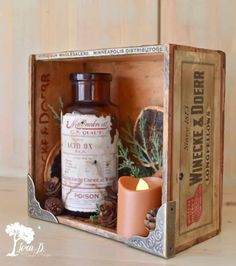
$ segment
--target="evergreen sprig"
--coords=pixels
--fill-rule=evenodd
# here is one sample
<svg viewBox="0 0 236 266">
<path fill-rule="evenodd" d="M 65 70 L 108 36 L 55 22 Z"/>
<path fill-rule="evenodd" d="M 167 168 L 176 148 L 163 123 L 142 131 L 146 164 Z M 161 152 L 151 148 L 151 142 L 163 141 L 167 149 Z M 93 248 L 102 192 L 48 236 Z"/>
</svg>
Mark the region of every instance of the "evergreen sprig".
<svg viewBox="0 0 236 266">
<path fill-rule="evenodd" d="M 133 133 L 130 121 L 122 131 L 126 134 L 122 138 L 123 142 L 124 142 L 128 145 L 126 146 L 123 145 L 120 139 L 120 144 L 118 145 L 119 151 L 119 157 L 121 160 L 119 167 L 119 170 L 125 170 L 125 169 L 129 171 L 130 175 L 137 177 L 149 176 L 153 174 L 159 170 L 162 165 L 162 147 L 160 143 L 159 136 L 156 130 L 152 130 L 151 137 L 152 142 L 151 149 L 148 149 L 147 136 L 145 129 L 146 122 L 144 117 L 142 116 L 139 122 L 140 138 L 139 142 L 135 137 Z"/>
<path fill-rule="evenodd" d="M 136 168 L 134 161 L 129 157 L 129 152 L 127 147 L 124 147 L 120 139 L 118 142 L 118 156 L 121 160 L 121 163 L 119 165 L 118 170 L 128 170 L 130 175 L 136 177 L 140 175 L 140 170 L 137 166 Z"/>
<path fill-rule="evenodd" d="M 162 167 L 163 165 L 162 148 L 159 138 L 158 134 L 155 130 L 152 135 L 153 146 L 151 150 L 151 157 L 154 162 L 157 162 L 158 166 L 158 168 Z"/>
<path fill-rule="evenodd" d="M 61 116 L 60 114 L 62 110 L 64 107 L 64 102 L 62 98 L 60 97 L 58 97 L 58 101 L 60 106 L 60 108 L 58 112 L 55 107 L 53 105 L 49 104 L 48 103 L 48 108 L 49 108 L 53 115 L 53 117 L 56 121 L 58 125 L 59 126 L 60 126 L 61 120 Z"/>
</svg>

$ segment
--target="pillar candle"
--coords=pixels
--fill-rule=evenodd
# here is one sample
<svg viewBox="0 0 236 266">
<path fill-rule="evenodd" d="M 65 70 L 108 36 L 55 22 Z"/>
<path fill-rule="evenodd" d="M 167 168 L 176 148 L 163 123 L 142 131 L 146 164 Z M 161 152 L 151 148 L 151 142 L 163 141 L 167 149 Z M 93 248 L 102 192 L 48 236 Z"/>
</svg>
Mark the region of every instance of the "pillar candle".
<svg viewBox="0 0 236 266">
<path fill-rule="evenodd" d="M 161 204 L 162 186 L 162 179 L 158 177 L 151 177 L 141 178 L 147 183 L 148 187 L 144 190 L 137 190 L 137 186 L 140 178 L 136 178 L 129 176 L 123 176 L 119 178 L 118 187 L 118 202 L 117 225 L 117 233 L 122 236 L 127 238 L 134 235 L 147 236 L 148 231 L 145 227 L 144 222 L 146 215 L 149 211 L 155 208 L 159 208 Z"/>
</svg>

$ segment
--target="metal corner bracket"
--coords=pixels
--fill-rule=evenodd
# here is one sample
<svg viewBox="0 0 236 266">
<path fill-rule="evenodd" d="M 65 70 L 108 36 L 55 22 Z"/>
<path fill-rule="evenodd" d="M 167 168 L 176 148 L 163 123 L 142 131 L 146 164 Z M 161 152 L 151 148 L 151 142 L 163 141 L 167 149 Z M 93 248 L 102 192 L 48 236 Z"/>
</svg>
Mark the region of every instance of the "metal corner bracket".
<svg viewBox="0 0 236 266">
<path fill-rule="evenodd" d="M 128 238 L 127 244 L 133 247 L 155 255 L 165 258 L 169 258 L 174 256 L 175 252 L 175 223 L 176 201 L 170 201 L 165 203 L 160 207 L 156 216 L 156 226 L 155 230 L 151 231 L 147 237 L 135 236 Z"/>
<path fill-rule="evenodd" d="M 28 174 L 27 178 L 28 196 L 28 214 L 33 218 L 39 219 L 51 222 L 58 223 L 58 221 L 56 217 L 51 213 L 50 212 L 43 209 L 41 207 L 35 196 L 35 186 L 33 181 L 30 175 Z"/>
</svg>

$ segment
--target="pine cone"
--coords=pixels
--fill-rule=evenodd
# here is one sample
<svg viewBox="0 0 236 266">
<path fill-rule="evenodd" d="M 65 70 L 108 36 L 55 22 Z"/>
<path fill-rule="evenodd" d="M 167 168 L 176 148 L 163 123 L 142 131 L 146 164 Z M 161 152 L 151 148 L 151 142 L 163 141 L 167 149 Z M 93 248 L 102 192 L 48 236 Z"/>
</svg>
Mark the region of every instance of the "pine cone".
<svg viewBox="0 0 236 266">
<path fill-rule="evenodd" d="M 53 177 L 49 180 L 50 181 L 45 182 L 44 186 L 45 188 L 45 194 L 49 197 L 55 197 L 59 196 L 59 195 L 61 191 L 61 183 L 59 178 L 55 176 Z"/>
<path fill-rule="evenodd" d="M 50 197 L 52 198 L 48 198 L 45 202 L 45 206 L 44 204 L 46 210 L 50 211 L 53 215 L 59 215 L 63 213 L 64 209 L 64 205 L 61 199 L 54 197 Z"/>
<path fill-rule="evenodd" d="M 158 210 L 158 208 L 154 208 L 156 209 L 153 209 L 147 213 L 144 223 L 147 230 L 149 231 L 153 231 L 155 229 L 156 225 L 156 217 Z"/>
<path fill-rule="evenodd" d="M 117 203 L 117 201 L 118 195 L 117 197 L 118 189 L 118 184 L 117 180 L 114 180 L 111 186 L 108 186 L 105 188 L 106 190 L 105 200 L 107 201 L 111 201 L 115 203 Z"/>
<path fill-rule="evenodd" d="M 98 218 L 98 222 L 102 225 L 110 228 L 115 227 L 116 227 L 117 215 L 117 205 L 115 202 L 111 201 L 106 201 L 100 205 L 100 208 Z"/>
<path fill-rule="evenodd" d="M 61 151 L 59 150 L 57 155 L 53 155 L 55 156 L 53 162 L 51 166 L 51 177 L 56 176 L 60 179 L 61 179 Z"/>
</svg>

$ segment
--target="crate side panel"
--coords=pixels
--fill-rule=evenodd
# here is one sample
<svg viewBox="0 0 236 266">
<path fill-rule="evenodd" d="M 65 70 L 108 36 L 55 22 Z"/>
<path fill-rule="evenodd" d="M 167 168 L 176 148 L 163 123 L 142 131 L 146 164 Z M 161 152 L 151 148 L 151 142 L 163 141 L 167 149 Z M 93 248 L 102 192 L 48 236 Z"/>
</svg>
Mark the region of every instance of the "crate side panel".
<svg viewBox="0 0 236 266">
<path fill-rule="evenodd" d="M 52 154 L 59 151 L 58 145 L 60 133 L 59 124 L 60 111 L 61 109 L 59 97 L 63 99 L 64 104 L 68 104 L 71 100 L 72 95 L 71 86 L 69 78 L 69 73 L 83 70 L 83 64 L 78 61 L 67 63 L 56 61 L 35 61 L 35 87 L 32 88 L 34 97 L 34 117 L 32 118 L 32 122 L 34 129 L 34 146 L 32 146 L 34 159 L 34 178 L 36 190 L 36 196 L 39 201 L 42 202 L 44 198 L 43 191 L 43 182 L 51 173 L 47 171 L 47 164 L 51 164 L 50 158 L 53 158 Z M 59 117 L 55 117 L 55 115 L 52 111 L 52 107 L 56 111 Z"/>
<path fill-rule="evenodd" d="M 34 99 L 35 75 L 35 56 L 30 56 L 29 61 L 29 83 L 28 96 L 29 94 L 28 103 L 28 151 L 28 171 L 31 176 L 34 176 L 34 128 Z"/>
<path fill-rule="evenodd" d="M 179 251 L 214 235 L 219 231 L 220 227 L 222 182 L 222 162 L 223 158 L 222 151 L 223 128 L 222 89 L 222 70 L 223 54 L 220 52 L 182 47 L 178 46 L 175 51 L 174 56 L 174 74 L 173 111 L 174 115 L 173 126 L 174 141 L 173 139 L 172 188 L 172 198 L 177 201 L 176 238 L 176 250 Z"/>
</svg>

